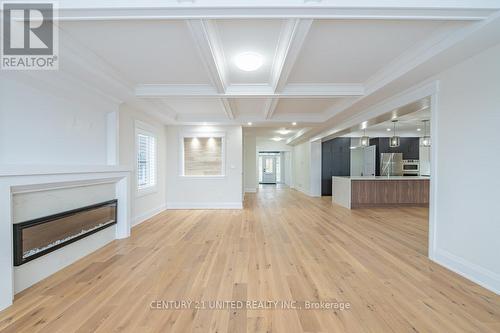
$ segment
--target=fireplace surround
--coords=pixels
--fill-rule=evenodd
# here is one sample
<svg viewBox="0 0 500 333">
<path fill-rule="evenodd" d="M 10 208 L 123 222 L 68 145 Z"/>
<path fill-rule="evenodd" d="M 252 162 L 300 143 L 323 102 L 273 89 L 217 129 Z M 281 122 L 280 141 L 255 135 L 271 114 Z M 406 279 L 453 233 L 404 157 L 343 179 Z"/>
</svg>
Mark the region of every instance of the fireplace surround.
<svg viewBox="0 0 500 333">
<path fill-rule="evenodd" d="M 113 225 L 117 223 L 117 199 L 87 206 L 56 214 L 19 223 L 13 225 L 14 266 L 19 266 L 23 264 L 97 232 Z"/>
<path fill-rule="evenodd" d="M 0 166 L 0 311 L 11 305 L 15 294 L 27 288 L 109 243 L 115 239 L 129 238 L 131 225 L 130 214 L 130 183 L 131 167 L 115 165 L 53 166 Z M 55 207 L 61 205 L 53 200 L 60 200 L 52 196 L 43 196 L 43 200 L 47 203 L 47 207 L 39 206 L 41 201 L 36 201 L 34 206 L 27 211 L 22 206 L 27 203 L 16 201 L 20 196 L 31 200 L 36 193 L 44 193 L 55 190 L 70 190 L 72 193 L 83 186 L 100 186 L 110 189 L 111 193 L 107 192 L 97 194 L 96 202 L 104 202 L 111 199 L 117 199 L 118 203 L 116 207 L 116 224 L 81 239 L 19 266 L 14 266 L 13 228 L 15 224 L 42 216 L 50 215 L 57 211 Z M 63 205 L 67 210 L 88 205 L 94 202 L 89 200 L 92 194 L 86 191 L 84 197 L 77 197 L 63 198 Z M 32 214 L 37 211 L 46 211 L 46 214 Z M 81 205 L 77 205 L 77 201 L 81 201 Z"/>
</svg>

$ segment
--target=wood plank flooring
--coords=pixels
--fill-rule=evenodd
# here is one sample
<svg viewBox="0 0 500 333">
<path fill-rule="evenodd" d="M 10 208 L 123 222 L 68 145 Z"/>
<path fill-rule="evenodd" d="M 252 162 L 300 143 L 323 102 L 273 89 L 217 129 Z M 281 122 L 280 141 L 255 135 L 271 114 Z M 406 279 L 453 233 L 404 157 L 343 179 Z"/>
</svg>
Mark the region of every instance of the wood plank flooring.
<svg viewBox="0 0 500 333">
<path fill-rule="evenodd" d="M 287 332 L 500 332 L 500 297 L 430 261 L 427 257 L 427 208 L 395 208 L 348 210 L 332 204 L 329 198 L 310 198 L 294 190 L 265 187 L 259 193 L 246 196 L 245 210 L 215 210 L 167 211 L 134 228 L 131 238 L 114 242 L 17 295 L 14 305 L 0 313 L 0 332 Z M 193 305 L 186 309 L 165 309 L 166 300 L 201 302 L 215 301 L 248 300 L 298 301 L 293 309 L 263 309 L 255 306 L 227 309 L 200 309 Z M 349 305 L 349 309 L 304 309 L 305 301 Z"/>
</svg>

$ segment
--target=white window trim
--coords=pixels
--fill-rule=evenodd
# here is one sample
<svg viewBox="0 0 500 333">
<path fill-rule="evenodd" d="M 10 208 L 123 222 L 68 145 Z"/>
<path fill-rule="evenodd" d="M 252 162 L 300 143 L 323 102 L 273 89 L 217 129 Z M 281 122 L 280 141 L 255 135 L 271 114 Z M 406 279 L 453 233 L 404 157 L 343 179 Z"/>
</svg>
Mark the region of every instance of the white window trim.
<svg viewBox="0 0 500 333">
<path fill-rule="evenodd" d="M 148 124 L 141 121 L 135 120 L 135 131 L 134 135 L 135 145 L 134 166 L 135 174 L 135 187 L 136 197 L 140 197 L 158 192 L 158 168 L 159 164 L 158 160 L 158 136 L 155 128 Z M 154 185 L 149 186 L 141 188 L 140 189 L 137 183 L 137 174 L 138 170 L 137 166 L 138 146 L 139 148 L 138 135 L 142 134 L 154 137 L 155 141 L 154 153 L 155 155 L 155 176 L 154 174 L 155 181 Z"/>
<path fill-rule="evenodd" d="M 178 177 L 189 179 L 198 179 L 202 180 L 217 179 L 222 179 L 226 178 L 226 132 L 182 132 L 179 136 L 179 168 Z M 222 164 L 222 175 L 209 175 L 205 176 L 201 175 L 184 175 L 184 138 L 195 138 L 207 138 L 211 137 L 216 138 L 221 138 L 222 140 L 221 144 Z"/>
</svg>

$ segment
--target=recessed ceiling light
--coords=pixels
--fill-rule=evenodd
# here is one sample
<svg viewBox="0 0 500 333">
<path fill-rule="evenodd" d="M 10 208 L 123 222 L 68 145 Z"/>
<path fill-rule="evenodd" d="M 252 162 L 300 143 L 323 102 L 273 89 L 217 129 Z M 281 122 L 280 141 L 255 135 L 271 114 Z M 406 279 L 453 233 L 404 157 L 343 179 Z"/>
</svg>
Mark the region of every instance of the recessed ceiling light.
<svg viewBox="0 0 500 333">
<path fill-rule="evenodd" d="M 292 131 L 285 129 L 280 129 L 282 130 L 278 130 L 277 132 L 282 135 L 286 135 Z"/>
<path fill-rule="evenodd" d="M 292 125 L 295 126 L 297 125 L 297 122 L 292 122 Z"/>
<path fill-rule="evenodd" d="M 274 141 L 279 141 L 284 140 L 280 137 L 274 137 L 270 139 Z"/>
<path fill-rule="evenodd" d="M 391 131 L 391 128 L 388 128 L 385 130 L 390 131 Z"/>
<path fill-rule="evenodd" d="M 421 128 L 417 128 L 417 131 L 421 131 Z"/>
<path fill-rule="evenodd" d="M 253 123 L 252 122 L 248 122 L 247 124 L 248 126 L 252 126 Z"/>
<path fill-rule="evenodd" d="M 245 71 L 254 71 L 261 67 L 263 63 L 263 59 L 261 55 L 257 53 L 253 52 L 245 52 L 236 56 L 234 60 L 237 67 Z"/>
</svg>

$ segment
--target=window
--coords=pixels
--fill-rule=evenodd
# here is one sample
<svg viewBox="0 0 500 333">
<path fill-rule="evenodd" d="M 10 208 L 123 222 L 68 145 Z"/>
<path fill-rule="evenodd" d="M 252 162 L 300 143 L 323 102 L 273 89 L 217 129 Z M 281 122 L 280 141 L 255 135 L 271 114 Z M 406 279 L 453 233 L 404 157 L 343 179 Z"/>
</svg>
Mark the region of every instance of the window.
<svg viewBox="0 0 500 333">
<path fill-rule="evenodd" d="M 137 129 L 137 138 L 136 136 L 137 144 L 137 184 L 138 190 L 141 190 L 149 188 L 154 188 L 156 184 L 156 138 L 153 134 L 141 129 Z"/>
<path fill-rule="evenodd" d="M 204 137 L 196 136 L 184 136 L 182 139 L 183 157 L 182 174 L 185 176 L 224 176 L 224 153 L 223 136 L 208 136 Z"/>
</svg>

